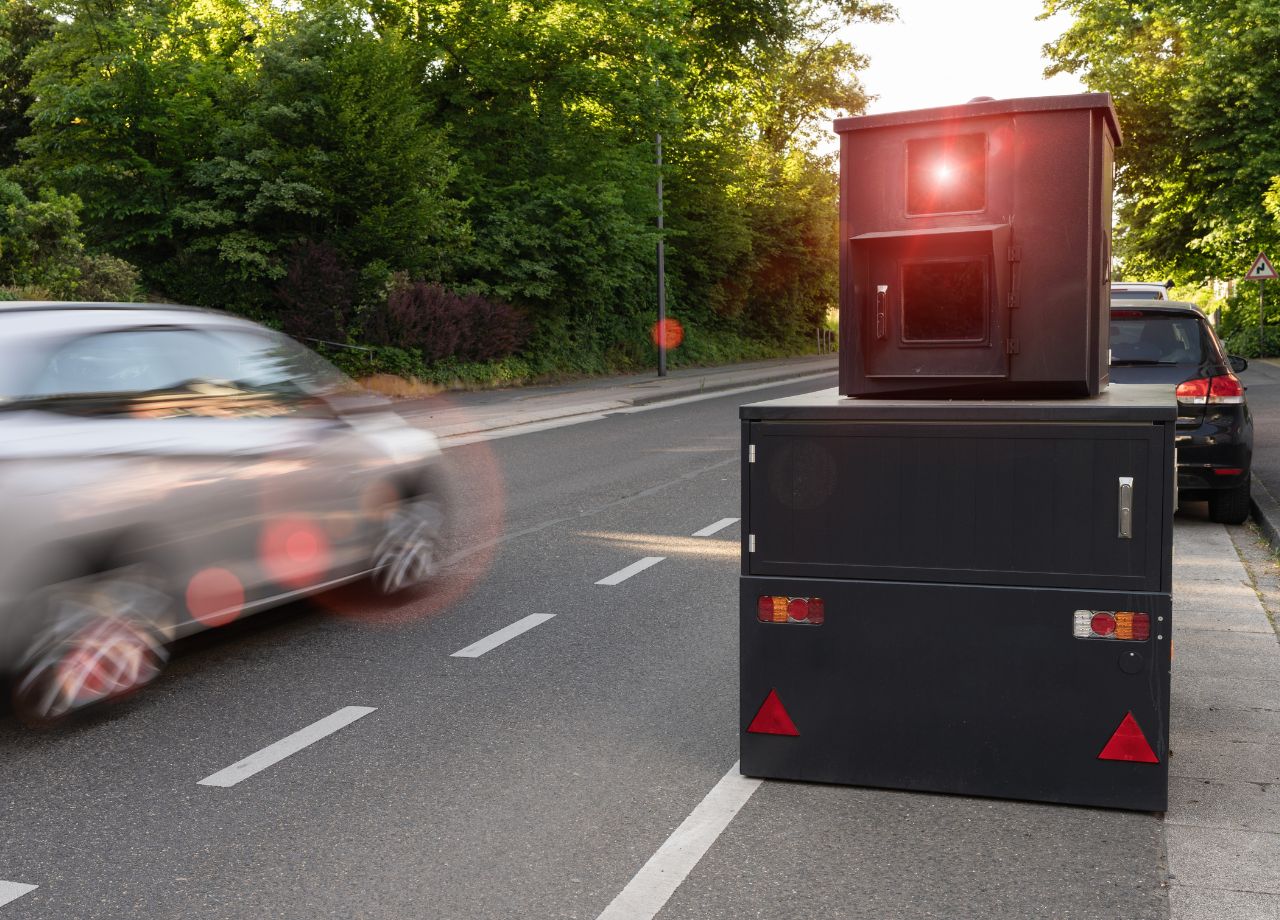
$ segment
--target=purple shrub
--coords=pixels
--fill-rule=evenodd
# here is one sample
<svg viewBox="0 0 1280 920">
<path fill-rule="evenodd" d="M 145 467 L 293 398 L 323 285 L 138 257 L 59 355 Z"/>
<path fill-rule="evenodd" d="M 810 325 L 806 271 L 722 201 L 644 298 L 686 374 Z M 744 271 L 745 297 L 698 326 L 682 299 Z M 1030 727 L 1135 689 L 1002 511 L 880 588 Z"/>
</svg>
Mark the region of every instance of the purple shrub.
<svg viewBox="0 0 1280 920">
<path fill-rule="evenodd" d="M 391 291 L 384 307 L 371 319 L 366 336 L 372 343 L 420 350 L 428 364 L 450 356 L 467 361 L 484 361 L 507 356 L 518 350 L 528 338 L 527 323 L 522 314 L 508 304 L 488 300 L 476 294 L 459 295 L 436 283 L 417 282 L 399 285 Z"/>
<path fill-rule="evenodd" d="M 510 305 L 500 301 L 490 301 L 478 295 L 470 294 L 460 298 L 466 318 L 467 333 L 463 355 L 466 359 L 480 361 L 497 359 L 513 354 L 525 344 L 529 333 L 525 317 Z"/>
<path fill-rule="evenodd" d="M 338 342 L 343 342 L 356 292 L 356 276 L 335 249 L 327 244 L 304 241 L 293 246 L 286 255 L 287 274 L 276 289 L 282 325 L 287 333 L 298 338 Z"/>
</svg>

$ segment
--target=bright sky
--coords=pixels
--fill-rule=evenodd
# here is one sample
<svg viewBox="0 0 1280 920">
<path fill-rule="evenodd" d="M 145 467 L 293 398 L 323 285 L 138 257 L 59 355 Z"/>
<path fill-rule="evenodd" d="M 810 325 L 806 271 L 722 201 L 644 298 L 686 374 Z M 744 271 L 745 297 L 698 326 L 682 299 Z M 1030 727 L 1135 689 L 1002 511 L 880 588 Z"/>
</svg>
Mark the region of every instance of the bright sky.
<svg viewBox="0 0 1280 920">
<path fill-rule="evenodd" d="M 1059 75 L 1048 81 L 1041 76 L 1047 62 L 1041 58 L 1041 46 L 1063 33 L 1071 18 L 1060 14 L 1044 22 L 1035 20 L 1043 7 L 1042 0 L 891 0 L 900 12 L 898 22 L 873 25 L 859 24 L 842 35 L 870 59 L 870 66 L 860 76 L 868 92 L 875 97 L 866 110 L 871 114 L 963 103 L 976 96 L 990 96 L 997 99 L 1084 92 L 1083 88 L 1073 75 Z"/>
</svg>

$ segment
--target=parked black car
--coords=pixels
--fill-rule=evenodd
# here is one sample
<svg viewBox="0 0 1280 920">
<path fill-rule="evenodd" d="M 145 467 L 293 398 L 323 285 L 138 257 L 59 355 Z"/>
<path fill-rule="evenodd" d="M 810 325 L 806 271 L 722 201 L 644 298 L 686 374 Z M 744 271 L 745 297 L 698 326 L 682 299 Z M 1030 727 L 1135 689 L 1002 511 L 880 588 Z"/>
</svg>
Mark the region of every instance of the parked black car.
<svg viewBox="0 0 1280 920">
<path fill-rule="evenodd" d="M 1176 387 L 1179 410 L 1176 438 L 1179 500 L 1208 500 L 1211 520 L 1223 523 L 1242 524 L 1249 515 L 1250 469 L 1253 441 L 1253 425 L 1242 385 L 1236 374 L 1248 367 L 1245 358 L 1227 355 L 1206 316 L 1193 305 L 1174 301 L 1113 301 L 1111 313 L 1111 360 L 1110 379 L 1112 383 L 1168 383 Z"/>
</svg>

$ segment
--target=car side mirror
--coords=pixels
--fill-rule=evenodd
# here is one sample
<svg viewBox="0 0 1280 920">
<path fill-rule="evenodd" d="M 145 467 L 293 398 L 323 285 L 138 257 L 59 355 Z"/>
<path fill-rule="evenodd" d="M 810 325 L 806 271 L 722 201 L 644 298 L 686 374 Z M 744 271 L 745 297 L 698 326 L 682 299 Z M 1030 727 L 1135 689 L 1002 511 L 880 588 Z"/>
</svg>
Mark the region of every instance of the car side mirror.
<svg viewBox="0 0 1280 920">
<path fill-rule="evenodd" d="M 1228 356 L 1228 361 L 1234 373 L 1239 373 L 1245 371 L 1248 366 L 1248 361 L 1244 357 L 1234 356 Z"/>
</svg>

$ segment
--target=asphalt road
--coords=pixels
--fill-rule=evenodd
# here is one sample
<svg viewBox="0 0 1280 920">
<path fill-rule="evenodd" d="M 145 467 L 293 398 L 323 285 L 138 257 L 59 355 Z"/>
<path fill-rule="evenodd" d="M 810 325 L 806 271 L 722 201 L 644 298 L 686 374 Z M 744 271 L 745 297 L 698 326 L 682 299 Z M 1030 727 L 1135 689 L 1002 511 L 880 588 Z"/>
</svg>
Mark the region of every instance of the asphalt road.
<svg viewBox="0 0 1280 920">
<path fill-rule="evenodd" d="M 1273 496 L 1280 497 L 1280 367 L 1262 360 L 1253 360 L 1247 369 L 1239 375 L 1246 388 L 1246 397 L 1254 422 L 1254 437 L 1253 474 L 1264 482 Z"/>
<path fill-rule="evenodd" d="M 737 759 L 736 585 L 740 534 L 736 523 L 704 538 L 692 534 L 739 512 L 737 394 L 449 449 L 456 495 L 451 572 L 433 592 L 396 607 L 372 605 L 355 593 L 293 606 L 187 644 L 158 686 L 105 714 L 54 732 L 31 734 L 0 718 L 0 879 L 40 886 L 0 908 L 0 918 L 597 918 L 730 769 Z M 1158 918 L 1167 916 L 1162 824 L 1145 814 L 768 781 L 757 788 L 657 916 L 661 918 Z M 201 785 L 201 780 L 351 705 L 374 710 L 232 786 Z M 534 614 L 537 625 L 474 658 L 453 654 Z M 595 583 L 647 557 L 665 558 L 613 586 Z M 833 379 L 752 392 L 752 400 L 819 389 Z"/>
</svg>

